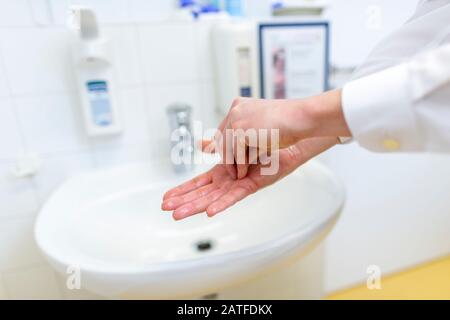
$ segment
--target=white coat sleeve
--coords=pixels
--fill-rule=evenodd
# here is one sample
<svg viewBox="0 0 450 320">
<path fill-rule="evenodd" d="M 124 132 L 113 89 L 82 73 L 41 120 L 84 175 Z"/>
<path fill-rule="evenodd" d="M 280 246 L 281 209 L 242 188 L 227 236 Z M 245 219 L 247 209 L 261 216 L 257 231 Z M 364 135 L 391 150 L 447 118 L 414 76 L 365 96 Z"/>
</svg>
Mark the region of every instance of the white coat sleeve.
<svg viewBox="0 0 450 320">
<path fill-rule="evenodd" d="M 343 87 L 342 100 L 344 116 L 355 140 L 363 147 L 373 151 L 384 152 L 394 151 L 415 152 L 427 151 L 442 152 L 450 152 L 450 44 L 446 44 L 414 57 L 410 60 L 398 65 L 352 81 Z"/>
</svg>

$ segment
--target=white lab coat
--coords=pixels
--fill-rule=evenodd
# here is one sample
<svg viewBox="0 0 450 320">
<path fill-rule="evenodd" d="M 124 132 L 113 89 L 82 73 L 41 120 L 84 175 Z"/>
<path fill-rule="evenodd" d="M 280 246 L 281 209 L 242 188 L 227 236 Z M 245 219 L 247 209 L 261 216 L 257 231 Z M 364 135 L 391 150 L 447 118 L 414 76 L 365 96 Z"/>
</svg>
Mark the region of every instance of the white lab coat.
<svg viewBox="0 0 450 320">
<path fill-rule="evenodd" d="M 426 0 L 419 3 L 416 13 L 398 30 L 389 36 L 374 49 L 366 61 L 356 72 L 353 79 L 343 87 L 342 99 L 344 116 L 355 140 L 363 147 L 377 152 L 398 151 L 421 151 L 450 152 L 450 0 Z"/>
</svg>

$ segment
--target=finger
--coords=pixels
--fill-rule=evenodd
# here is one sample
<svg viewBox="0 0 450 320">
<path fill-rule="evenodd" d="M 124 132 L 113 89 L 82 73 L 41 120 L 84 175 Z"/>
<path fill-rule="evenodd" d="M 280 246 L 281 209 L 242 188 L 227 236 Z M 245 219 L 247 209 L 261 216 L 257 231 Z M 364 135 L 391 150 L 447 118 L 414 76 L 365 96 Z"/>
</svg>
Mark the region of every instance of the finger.
<svg viewBox="0 0 450 320">
<path fill-rule="evenodd" d="M 245 136 L 238 135 L 234 137 L 234 154 L 236 166 L 237 174 L 237 179 L 241 179 L 245 177 L 247 173 L 248 169 L 248 155 L 247 150 L 248 148 L 245 140 Z"/>
<path fill-rule="evenodd" d="M 223 134 L 221 139 L 218 143 L 218 146 L 220 146 L 219 150 L 221 150 L 222 162 L 224 165 L 226 170 L 232 179 L 235 180 L 237 177 L 236 166 L 234 165 L 233 144 L 233 132 L 227 123 L 226 129 L 224 129 L 225 133 Z"/>
<path fill-rule="evenodd" d="M 270 149 L 265 149 L 249 148 L 248 163 L 249 164 L 258 164 L 258 163 L 262 164 L 266 164 L 270 163 L 270 157 L 272 153 Z"/>
<path fill-rule="evenodd" d="M 162 210 L 167 211 L 174 210 L 181 206 L 185 204 L 201 198 L 207 195 L 217 189 L 217 185 L 209 184 L 192 191 L 180 196 L 171 197 L 163 201 L 162 206 L 161 205 Z"/>
<path fill-rule="evenodd" d="M 242 179 L 247 176 L 249 166 L 248 164 L 238 164 L 237 167 L 237 179 Z"/>
<path fill-rule="evenodd" d="M 229 115 L 229 111 L 239 104 L 240 101 L 237 99 L 235 99 L 232 103 L 227 114 L 223 120 L 220 123 L 217 129 L 219 131 L 220 131 L 222 134 L 225 128 L 227 123 L 228 123 Z"/>
<path fill-rule="evenodd" d="M 211 170 L 194 178 L 166 192 L 163 197 L 163 200 L 165 200 L 175 196 L 179 196 L 208 184 L 212 182 L 212 177 Z"/>
<path fill-rule="evenodd" d="M 226 189 L 217 189 L 209 194 L 201 198 L 186 204 L 176 209 L 173 213 L 173 218 L 176 220 L 180 220 L 188 217 L 205 211 L 209 205 L 218 199 L 226 193 Z"/>
<path fill-rule="evenodd" d="M 252 193 L 249 189 L 242 186 L 238 186 L 233 188 L 216 201 L 212 203 L 207 207 L 206 211 L 208 216 L 211 217 L 221 212 L 235 204 L 237 202 L 243 199 Z"/>
<path fill-rule="evenodd" d="M 253 164 L 257 164 L 258 162 L 259 155 L 260 151 L 258 148 L 254 147 L 249 147 L 248 150 L 248 163 L 249 165 Z"/>
<path fill-rule="evenodd" d="M 200 148 L 202 152 L 209 153 L 215 153 L 216 151 L 216 145 L 215 141 L 211 140 L 201 140 L 199 144 L 199 150 Z"/>
<path fill-rule="evenodd" d="M 233 180 L 236 180 L 237 178 L 237 169 L 235 165 L 233 164 L 226 164 L 225 166 L 228 173 Z"/>
<path fill-rule="evenodd" d="M 253 165 L 258 164 L 259 151 L 257 148 L 249 147 L 248 146 L 247 153 L 247 163 L 244 165 L 238 166 L 238 179 L 241 179 L 247 176 L 248 171 L 250 167 L 250 165 Z"/>
<path fill-rule="evenodd" d="M 219 132 L 223 133 L 224 130 L 226 125 L 228 122 L 229 115 L 227 114 L 225 117 L 220 123 L 217 129 Z"/>
</svg>

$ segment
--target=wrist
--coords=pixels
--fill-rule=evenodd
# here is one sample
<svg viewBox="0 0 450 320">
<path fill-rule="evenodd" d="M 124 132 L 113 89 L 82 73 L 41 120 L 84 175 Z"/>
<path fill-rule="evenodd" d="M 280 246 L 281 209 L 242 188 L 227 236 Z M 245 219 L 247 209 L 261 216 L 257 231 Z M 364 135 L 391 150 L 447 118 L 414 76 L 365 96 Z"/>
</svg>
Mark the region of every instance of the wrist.
<svg viewBox="0 0 450 320">
<path fill-rule="evenodd" d="M 342 89 L 337 89 L 330 91 L 306 99 L 304 111 L 308 120 L 312 125 L 309 133 L 309 137 L 332 136 L 336 137 L 341 136 L 352 136 L 344 116 L 342 105 Z"/>
</svg>

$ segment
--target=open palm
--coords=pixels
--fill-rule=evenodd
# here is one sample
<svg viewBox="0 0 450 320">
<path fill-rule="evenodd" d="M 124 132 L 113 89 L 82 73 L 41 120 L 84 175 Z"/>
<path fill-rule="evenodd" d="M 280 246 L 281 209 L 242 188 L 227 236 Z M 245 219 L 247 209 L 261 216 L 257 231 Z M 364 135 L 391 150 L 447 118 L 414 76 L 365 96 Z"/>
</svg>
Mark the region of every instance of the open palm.
<svg viewBox="0 0 450 320">
<path fill-rule="evenodd" d="M 279 169 L 274 175 L 261 175 L 261 164 L 250 165 L 247 174 L 244 178 L 236 180 L 229 173 L 224 165 L 218 164 L 208 171 L 166 192 L 163 198 L 162 209 L 166 211 L 173 211 L 173 216 L 176 221 L 206 211 L 207 215 L 211 217 L 233 205 L 239 201 L 261 189 L 278 181 L 293 171 L 299 166 L 325 150 L 336 144 L 336 138 L 324 137 L 326 138 L 314 138 L 303 140 L 288 148 L 279 150 Z"/>
</svg>

